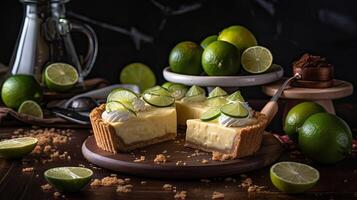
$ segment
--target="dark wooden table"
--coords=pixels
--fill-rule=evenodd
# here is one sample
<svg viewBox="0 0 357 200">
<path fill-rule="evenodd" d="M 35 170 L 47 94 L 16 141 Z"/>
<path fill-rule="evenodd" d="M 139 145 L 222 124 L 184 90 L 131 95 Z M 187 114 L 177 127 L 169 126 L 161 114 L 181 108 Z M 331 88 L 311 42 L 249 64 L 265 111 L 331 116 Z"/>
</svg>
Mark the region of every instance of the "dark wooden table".
<svg viewBox="0 0 357 200">
<path fill-rule="evenodd" d="M 163 184 L 170 184 L 175 186 L 177 191 L 183 190 L 187 191 L 187 199 L 211 199 L 213 191 L 224 193 L 226 199 L 245 199 L 249 198 L 264 199 L 357 199 L 357 159 L 351 158 L 345 160 L 335 165 L 317 165 L 305 159 L 300 157 L 292 159 L 290 151 L 286 151 L 279 160 L 293 160 L 307 163 L 317 168 L 321 174 L 320 182 L 311 190 L 303 194 L 295 195 L 288 195 L 278 191 L 271 183 L 269 177 L 269 167 L 244 174 L 248 177 L 252 179 L 254 184 L 267 187 L 262 192 L 248 192 L 247 188 L 243 188 L 238 186 L 245 177 L 238 175 L 233 176 L 229 178 L 224 177 L 211 179 L 208 183 L 197 180 L 183 181 L 150 179 L 143 177 L 135 177 L 122 174 L 118 174 L 118 178 L 130 178 L 130 183 L 134 186 L 131 193 L 120 193 L 115 191 L 117 187 L 102 187 L 94 189 L 88 186 L 79 193 L 73 194 L 65 194 L 64 198 L 69 199 L 158 199 L 174 199 L 175 192 L 163 190 Z M 47 184 L 42 174 L 47 169 L 58 166 L 74 166 L 83 165 L 90 168 L 94 171 L 94 178 L 102 178 L 116 172 L 109 171 L 104 169 L 97 168 L 85 160 L 81 153 L 81 144 L 90 133 L 89 129 L 75 129 L 70 142 L 60 147 L 60 151 L 67 151 L 72 160 L 60 160 L 45 164 L 36 163 L 31 160 L 31 155 L 26 158 L 28 164 L 23 164 L 22 161 L 12 161 L 0 160 L 0 200 L 23 199 L 53 199 L 55 190 L 45 191 L 41 190 L 41 185 Z M 0 139 L 10 138 L 15 128 L 8 128 L 2 127 L 0 130 Z M 22 169 L 26 167 L 34 167 L 34 171 L 29 173 L 23 173 Z M 141 181 L 147 181 L 145 185 L 141 184 Z"/>
</svg>

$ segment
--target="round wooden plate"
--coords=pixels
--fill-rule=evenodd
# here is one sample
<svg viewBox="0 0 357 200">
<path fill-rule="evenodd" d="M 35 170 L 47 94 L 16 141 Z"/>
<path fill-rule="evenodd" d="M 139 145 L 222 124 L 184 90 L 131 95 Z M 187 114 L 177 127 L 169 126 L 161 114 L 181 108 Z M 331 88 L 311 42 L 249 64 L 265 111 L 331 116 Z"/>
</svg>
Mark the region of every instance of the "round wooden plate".
<svg viewBox="0 0 357 200">
<path fill-rule="evenodd" d="M 262 145 L 259 151 L 253 156 L 221 162 L 211 160 L 211 153 L 204 152 L 184 147 L 184 134 L 179 135 L 175 140 L 166 142 L 135 150 L 126 154 L 122 153 L 114 154 L 100 149 L 97 145 L 93 136 L 88 137 L 82 146 L 82 153 L 87 160 L 101 167 L 112 170 L 124 173 L 146 177 L 160 178 L 181 179 L 207 178 L 212 177 L 225 176 L 242 173 L 258 169 L 271 164 L 278 159 L 283 149 L 279 141 L 272 135 L 268 133 L 264 133 Z M 157 154 L 164 154 L 167 158 L 166 163 L 158 164 L 154 164 L 154 160 Z M 140 156 L 145 156 L 145 160 L 141 162 L 134 162 L 135 159 L 140 158 Z M 202 160 L 209 160 L 205 165 Z"/>
<path fill-rule="evenodd" d="M 177 83 L 181 83 L 187 85 L 209 86 L 232 87 L 241 87 L 262 85 L 273 82 L 280 79 L 283 75 L 284 69 L 279 65 L 274 64 L 268 71 L 261 74 L 252 74 L 244 73 L 234 76 L 198 76 L 181 74 L 175 73 L 170 70 L 170 67 L 166 67 L 163 71 L 163 75 L 166 80 Z"/>
</svg>

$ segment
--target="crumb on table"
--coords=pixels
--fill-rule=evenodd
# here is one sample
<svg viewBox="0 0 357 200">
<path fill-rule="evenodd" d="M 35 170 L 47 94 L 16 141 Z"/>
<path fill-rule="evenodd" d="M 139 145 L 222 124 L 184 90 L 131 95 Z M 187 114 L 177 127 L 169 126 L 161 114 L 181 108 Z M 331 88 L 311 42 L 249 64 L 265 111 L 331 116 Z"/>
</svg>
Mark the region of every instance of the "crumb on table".
<svg viewBox="0 0 357 200">
<path fill-rule="evenodd" d="M 224 194 L 220 192 L 214 191 L 212 195 L 212 198 L 210 199 L 223 199 L 224 198 Z"/>
<path fill-rule="evenodd" d="M 160 154 L 156 155 L 156 156 L 154 160 L 154 163 L 158 164 L 165 163 L 167 161 L 165 155 L 161 154 Z"/>
<path fill-rule="evenodd" d="M 185 200 L 187 196 L 187 192 L 185 191 L 180 191 L 176 193 L 174 197 L 176 199 Z"/>
<path fill-rule="evenodd" d="M 34 168 L 32 167 L 26 167 L 28 168 L 24 168 L 23 167 L 22 172 L 26 172 L 24 173 L 29 172 L 33 172 Z"/>
</svg>

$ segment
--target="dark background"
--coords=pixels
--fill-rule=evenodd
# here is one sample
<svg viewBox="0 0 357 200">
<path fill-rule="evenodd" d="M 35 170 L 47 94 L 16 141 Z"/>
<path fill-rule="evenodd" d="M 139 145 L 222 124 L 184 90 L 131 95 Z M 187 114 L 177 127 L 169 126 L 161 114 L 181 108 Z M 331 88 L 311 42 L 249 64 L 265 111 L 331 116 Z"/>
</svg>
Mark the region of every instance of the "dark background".
<svg viewBox="0 0 357 200">
<path fill-rule="evenodd" d="M 89 23 L 95 30 L 98 36 L 100 46 L 97 61 L 90 77 L 105 77 L 113 83 L 119 82 L 119 73 L 124 66 L 132 62 L 142 62 L 150 66 L 156 74 L 160 83 L 164 82 L 161 70 L 168 65 L 168 55 L 172 47 L 180 41 L 189 40 L 199 42 L 205 37 L 216 33 L 228 26 L 238 24 L 248 27 L 255 35 L 260 45 L 268 47 L 274 55 L 274 62 L 284 66 L 286 76 L 291 75 L 291 63 L 306 52 L 326 57 L 335 67 L 335 77 L 351 82 L 357 87 L 357 7 L 353 0 L 334 0 L 330 1 L 322 0 L 243 0 L 239 1 L 219 0 L 124 0 L 88 1 L 72 0 L 66 5 L 69 17 L 78 19 L 78 15 L 86 16 L 93 20 L 107 23 L 130 31 L 135 30 L 149 37 L 150 41 L 142 41 L 135 37 L 104 28 L 97 24 Z M 0 0 L 0 62 L 8 65 L 20 29 L 22 18 L 22 4 L 15 0 Z M 74 34 L 75 41 L 79 49 L 86 49 L 85 40 Z M 254 96 L 263 96 L 256 87 L 250 93 Z M 349 100 L 356 99 L 356 93 Z"/>
</svg>

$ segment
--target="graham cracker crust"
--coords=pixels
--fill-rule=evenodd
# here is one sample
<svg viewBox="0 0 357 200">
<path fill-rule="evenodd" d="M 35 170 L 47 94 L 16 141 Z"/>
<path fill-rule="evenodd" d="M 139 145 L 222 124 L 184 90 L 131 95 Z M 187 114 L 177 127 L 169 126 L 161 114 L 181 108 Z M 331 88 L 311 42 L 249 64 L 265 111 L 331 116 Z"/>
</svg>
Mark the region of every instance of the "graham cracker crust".
<svg viewBox="0 0 357 200">
<path fill-rule="evenodd" d="M 237 134 L 234 139 L 233 146 L 230 151 L 224 151 L 205 147 L 198 144 L 191 143 L 188 141 L 186 141 L 185 146 L 193 148 L 202 150 L 208 152 L 212 152 L 212 160 L 217 160 L 221 161 L 234 159 L 252 155 L 258 151 L 261 145 L 264 130 L 266 127 L 267 121 L 267 117 L 263 114 L 259 112 L 255 112 L 254 116 L 259 123 L 252 125 L 246 127 L 241 130 L 241 134 Z"/>
<path fill-rule="evenodd" d="M 176 133 L 168 133 L 160 137 L 156 138 L 152 140 L 138 142 L 130 144 L 125 144 L 121 138 L 116 134 L 114 127 L 107 123 L 102 120 L 101 116 L 105 109 L 105 104 L 103 104 L 98 107 L 93 109 L 90 114 L 90 119 L 92 126 L 95 139 L 98 147 L 106 151 L 114 153 L 123 152 L 127 152 L 139 148 L 166 141 L 176 138 Z"/>
</svg>

